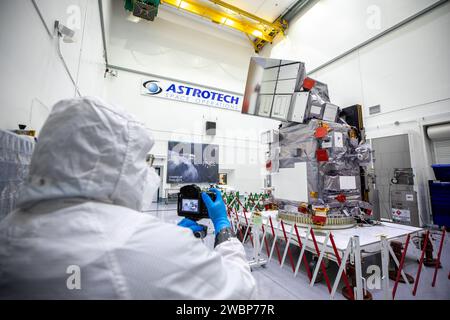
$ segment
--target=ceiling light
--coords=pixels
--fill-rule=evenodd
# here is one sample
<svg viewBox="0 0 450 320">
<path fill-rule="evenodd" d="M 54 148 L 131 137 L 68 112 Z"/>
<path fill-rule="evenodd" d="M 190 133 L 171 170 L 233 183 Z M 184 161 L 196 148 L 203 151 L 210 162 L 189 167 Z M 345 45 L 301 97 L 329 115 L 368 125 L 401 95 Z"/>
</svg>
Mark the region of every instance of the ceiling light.
<svg viewBox="0 0 450 320">
<path fill-rule="evenodd" d="M 225 24 L 229 26 L 233 26 L 235 23 L 233 20 L 227 19 L 226 18 Z"/>
<path fill-rule="evenodd" d="M 262 32 L 258 30 L 254 30 L 252 33 L 253 35 L 257 37 L 261 37 L 262 36 Z"/>
<path fill-rule="evenodd" d="M 183 1 L 181 1 L 179 7 L 183 9 L 187 9 L 190 5 L 190 4 Z"/>
</svg>

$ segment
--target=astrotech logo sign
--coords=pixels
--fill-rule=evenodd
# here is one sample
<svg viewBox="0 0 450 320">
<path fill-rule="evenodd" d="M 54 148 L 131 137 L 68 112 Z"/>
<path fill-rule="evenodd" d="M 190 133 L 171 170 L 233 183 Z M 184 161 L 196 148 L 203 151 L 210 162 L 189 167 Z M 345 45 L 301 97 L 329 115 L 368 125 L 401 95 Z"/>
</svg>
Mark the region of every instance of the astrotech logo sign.
<svg viewBox="0 0 450 320">
<path fill-rule="evenodd" d="M 159 85 L 157 80 L 148 80 L 150 81 L 145 81 L 143 84 L 144 88 L 146 88 L 148 92 L 147 94 L 152 95 L 156 95 L 162 92 L 163 91 L 161 87 Z"/>
<path fill-rule="evenodd" d="M 141 94 L 147 96 L 151 96 L 159 98 L 173 100 L 183 102 L 203 105 L 241 112 L 243 95 L 233 94 L 229 92 L 218 90 L 212 90 L 208 88 L 191 84 L 183 83 L 160 78 L 148 80 L 144 78 L 141 82 Z"/>
</svg>

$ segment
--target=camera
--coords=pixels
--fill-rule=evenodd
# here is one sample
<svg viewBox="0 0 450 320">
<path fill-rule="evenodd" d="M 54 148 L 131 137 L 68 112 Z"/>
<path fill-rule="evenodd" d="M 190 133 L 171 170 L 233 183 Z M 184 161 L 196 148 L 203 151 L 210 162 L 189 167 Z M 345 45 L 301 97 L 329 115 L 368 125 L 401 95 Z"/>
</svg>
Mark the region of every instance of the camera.
<svg viewBox="0 0 450 320">
<path fill-rule="evenodd" d="M 202 198 L 202 192 L 201 188 L 196 185 L 187 185 L 180 188 L 180 192 L 178 193 L 178 197 L 177 210 L 178 216 L 183 216 L 195 221 L 205 218 L 209 218 L 207 208 Z M 215 193 L 210 191 L 206 191 L 206 193 L 214 202 L 216 198 Z"/>
</svg>

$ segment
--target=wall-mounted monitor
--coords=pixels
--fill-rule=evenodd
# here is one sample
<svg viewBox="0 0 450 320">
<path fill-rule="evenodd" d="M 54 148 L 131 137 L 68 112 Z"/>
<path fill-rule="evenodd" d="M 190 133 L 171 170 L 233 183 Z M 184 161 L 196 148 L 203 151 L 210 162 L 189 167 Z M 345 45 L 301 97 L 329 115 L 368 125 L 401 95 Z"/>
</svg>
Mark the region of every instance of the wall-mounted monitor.
<svg viewBox="0 0 450 320">
<path fill-rule="evenodd" d="M 167 183 L 177 183 L 181 184 L 186 183 L 219 183 L 219 146 L 211 144 L 191 143 L 184 142 L 168 141 L 168 148 Z"/>
</svg>

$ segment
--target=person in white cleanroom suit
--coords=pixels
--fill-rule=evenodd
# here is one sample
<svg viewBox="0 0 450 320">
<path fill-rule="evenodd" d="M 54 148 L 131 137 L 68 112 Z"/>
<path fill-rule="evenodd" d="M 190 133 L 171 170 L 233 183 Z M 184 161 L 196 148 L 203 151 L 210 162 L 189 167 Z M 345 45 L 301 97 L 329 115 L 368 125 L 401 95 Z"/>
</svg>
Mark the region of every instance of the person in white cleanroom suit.
<svg viewBox="0 0 450 320">
<path fill-rule="evenodd" d="M 246 299 L 254 297 L 255 281 L 246 260 L 243 246 L 230 232 L 223 201 L 206 199 L 209 213 L 216 230 L 216 245 L 214 250 L 207 248 L 202 241 L 194 237 L 190 229 L 162 222 L 153 216 L 140 212 L 153 195 L 159 184 L 157 174 L 146 164 L 146 156 L 154 144 L 147 129 L 130 115 L 95 98 L 78 98 L 61 101 L 55 105 L 40 134 L 32 158 L 29 177 L 19 197 L 18 208 L 0 221 L 0 299 Z"/>
</svg>

